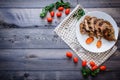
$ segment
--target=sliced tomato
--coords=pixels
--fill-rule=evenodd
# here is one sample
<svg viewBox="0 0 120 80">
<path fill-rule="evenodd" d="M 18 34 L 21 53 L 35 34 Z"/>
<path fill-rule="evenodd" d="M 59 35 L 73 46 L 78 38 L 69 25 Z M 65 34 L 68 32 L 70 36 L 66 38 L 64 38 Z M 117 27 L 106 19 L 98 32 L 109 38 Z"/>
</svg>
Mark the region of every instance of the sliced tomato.
<svg viewBox="0 0 120 80">
<path fill-rule="evenodd" d="M 93 37 L 90 37 L 86 39 L 86 44 L 90 44 L 91 43 L 95 40 L 94 39 Z"/>
<path fill-rule="evenodd" d="M 98 40 L 96 45 L 98 49 L 99 48 L 102 46 L 102 41 L 100 40 Z"/>
</svg>

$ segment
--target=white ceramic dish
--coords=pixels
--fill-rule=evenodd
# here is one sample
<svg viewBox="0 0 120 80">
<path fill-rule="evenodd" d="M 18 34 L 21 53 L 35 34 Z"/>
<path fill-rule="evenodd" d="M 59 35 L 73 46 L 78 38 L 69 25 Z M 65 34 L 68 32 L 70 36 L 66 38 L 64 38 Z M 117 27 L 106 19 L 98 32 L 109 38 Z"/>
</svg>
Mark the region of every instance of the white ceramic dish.
<svg viewBox="0 0 120 80">
<path fill-rule="evenodd" d="M 113 18 L 109 15 L 103 12 L 97 11 L 93 11 L 91 12 L 90 12 L 83 16 L 78 22 L 76 26 L 76 34 L 78 41 L 84 49 L 85 49 L 91 52 L 97 53 L 104 52 L 108 50 L 114 46 L 116 42 L 114 41 L 110 41 L 103 39 L 105 38 L 100 39 L 102 40 L 102 44 L 101 48 L 97 48 L 96 45 L 96 41 L 97 43 L 98 39 L 94 37 L 94 41 L 90 44 L 89 45 L 85 43 L 85 42 L 88 37 L 88 35 L 82 35 L 80 32 L 80 27 L 79 26 L 81 22 L 82 22 L 85 17 L 85 16 L 90 15 L 88 16 L 93 16 L 99 18 L 101 18 L 110 22 L 112 25 L 114 29 L 115 33 L 115 37 L 117 40 L 118 36 L 119 28 L 118 28 L 116 23 Z"/>
</svg>

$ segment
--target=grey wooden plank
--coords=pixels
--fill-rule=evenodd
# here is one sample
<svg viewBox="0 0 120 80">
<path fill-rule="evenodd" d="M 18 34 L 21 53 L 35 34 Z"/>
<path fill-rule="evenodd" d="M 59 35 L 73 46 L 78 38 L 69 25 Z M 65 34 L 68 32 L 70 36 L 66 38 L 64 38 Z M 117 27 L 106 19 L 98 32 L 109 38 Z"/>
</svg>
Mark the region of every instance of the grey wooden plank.
<svg viewBox="0 0 120 80">
<path fill-rule="evenodd" d="M 111 72 L 104 72 L 97 75 L 97 77 L 92 77 L 91 80 L 115 80 L 113 79 L 118 80 L 120 79 L 120 77 L 119 71 L 117 72 L 116 70 L 115 72 L 113 71 Z"/>
<path fill-rule="evenodd" d="M 118 0 L 98 0 L 100 1 L 96 0 L 78 0 L 78 3 L 82 5 L 83 7 L 88 8 L 107 8 L 111 7 L 114 8 L 112 7 L 117 8 L 118 7 L 119 9 L 120 5 L 120 1 Z"/>
<path fill-rule="evenodd" d="M 42 9 L 0 9 L 0 28 L 55 28 L 66 16 L 64 13 L 64 11 L 62 16 L 61 18 L 57 18 L 56 15 L 53 19 L 53 20 L 52 24 L 48 24 L 47 20 L 45 19 L 47 18 L 42 19 L 39 17 L 41 10 Z M 114 18 L 118 25 L 119 27 L 120 25 L 120 15 L 119 17 L 120 12 L 120 8 L 86 8 L 87 11 L 101 11 L 105 12 L 109 14 Z M 50 16 L 48 12 L 48 15 L 45 17 L 49 17 Z"/>
<path fill-rule="evenodd" d="M 69 71 L 65 72 L 67 71 L 61 71 L 63 72 L 59 71 L 55 71 L 47 72 L 49 71 L 41 72 L 43 71 L 39 72 L 33 72 L 27 71 L 27 74 L 30 76 L 26 77 L 23 75 L 26 74 L 24 71 L 14 72 L 9 73 L 11 72 L 3 72 L 5 71 L 1 72 L 0 77 L 2 80 L 7 80 L 12 78 L 14 80 L 14 79 L 17 80 L 25 80 L 23 79 L 32 80 L 69 80 L 67 79 L 72 80 L 78 80 L 83 79 L 80 72 L 78 71 Z M 5 77 L 6 76 L 8 77 Z"/>
<path fill-rule="evenodd" d="M 31 1 L 27 0 L 1 0 L 0 5 L 1 8 L 11 8 L 9 7 L 14 8 L 31 8 L 32 7 L 33 8 L 44 7 L 44 6 L 57 1 L 58 0 L 38 0 L 40 1 L 36 0 L 29 0 Z M 73 7 L 77 5 L 77 3 L 82 5 L 84 7 L 93 7 L 91 8 L 96 7 L 120 7 L 120 1 L 118 0 L 99 0 L 101 1 L 95 0 L 77 0 L 79 1 L 75 0 L 74 1 L 72 0 L 65 0 L 63 1 L 67 1 L 71 3 Z"/>
<path fill-rule="evenodd" d="M 26 29 L 15 29 L 17 28 L 13 29 L 11 28 L 9 29 L 0 29 L 0 48 L 3 49 L 8 48 L 15 49 L 17 48 L 22 49 L 20 48 L 24 49 L 33 48 L 33 49 L 37 48 L 41 49 L 42 48 L 55 48 L 53 49 L 58 48 L 69 48 L 65 42 L 59 37 L 58 37 L 56 33 L 55 34 L 53 30 L 55 29 L 39 29 L 35 28 L 31 29 L 33 28 L 29 29 L 28 28 Z M 119 49 L 120 47 L 120 40 L 118 40 L 117 45 Z"/>
<path fill-rule="evenodd" d="M 46 7 L 44 6 L 48 5 L 52 3 L 54 3 L 59 0 L 0 0 L 0 8 L 33 8 Z M 74 0 L 63 0 L 66 2 L 70 2 L 72 6 L 73 7 L 77 5 L 77 0 L 72 1 Z"/>
<path fill-rule="evenodd" d="M 52 23 L 48 23 L 47 21 L 47 17 L 50 17 L 49 11 L 47 15 L 44 19 L 42 19 L 40 18 L 40 14 L 42 9 L 41 8 L 39 9 L 0 9 L 1 13 L 0 11 L 0 28 L 8 28 L 10 27 L 15 28 L 13 27 L 18 28 L 22 28 L 24 27 L 29 28 L 33 27 L 32 28 L 36 27 L 39 28 L 55 28 L 67 15 L 66 16 L 63 10 L 62 17 L 58 18 L 56 17 L 56 13 L 59 11 L 55 10 L 54 9 L 55 15 L 54 19 L 53 17 L 53 21 Z M 71 11 L 73 9 L 72 7 Z"/>
<path fill-rule="evenodd" d="M 30 28 L 31 27 L 38 27 L 47 28 L 45 27 L 49 28 L 53 28 L 51 27 L 55 28 L 67 15 L 64 14 L 63 13 L 61 18 L 57 18 L 56 15 L 53 19 L 53 20 L 52 24 L 50 24 L 47 22 L 47 17 L 51 17 L 50 16 L 49 12 L 46 17 L 46 18 L 42 19 L 40 18 L 40 14 L 42 9 L 0 9 L 1 13 L 0 11 L 0 23 L 1 21 L 0 26 L 3 27 L 7 27 L 7 25 L 9 29 L 9 25 L 11 27 L 21 28 L 26 27 Z M 58 12 L 57 10 L 54 12 Z"/>
<path fill-rule="evenodd" d="M 23 79 L 28 80 L 84 80 L 84 79 L 81 74 L 80 71 L 54 71 L 48 72 L 50 71 L 43 71 L 45 72 L 41 71 L 36 71 L 38 72 L 30 71 L 25 71 L 27 72 L 23 71 L 13 71 L 15 72 L 10 71 L 6 72 L 8 71 L 0 71 L 0 79 L 5 80 L 25 80 Z M 119 80 L 120 78 L 119 73 L 120 75 L 120 72 L 106 72 L 102 73 L 97 75 L 99 76 L 95 77 L 91 77 L 91 79 L 90 77 L 87 79 L 92 80 L 90 79 L 94 80 Z M 23 76 L 26 75 L 27 75 L 27 77 Z"/>
<path fill-rule="evenodd" d="M 67 57 L 66 59 L 65 52 L 68 51 L 72 51 L 68 49 L 59 50 L 61 49 L 54 50 L 56 49 L 43 49 L 33 50 L 35 49 L 31 50 L 32 49 L 28 50 L 13 50 L 9 49 L 11 50 L 1 50 L 0 62 L 1 66 L 0 64 L 0 70 L 34 70 L 38 71 L 37 70 L 43 71 L 50 70 L 48 71 L 57 70 L 75 70 L 73 71 L 79 70 L 80 66 L 80 63 L 78 64 L 76 66 L 71 59 L 70 61 Z M 75 53 L 74 55 L 76 55 Z M 80 59 L 79 61 L 80 62 Z"/>
<path fill-rule="evenodd" d="M 26 70 L 35 71 L 79 71 L 81 67 L 81 61 L 79 58 L 79 62 L 78 64 L 74 64 L 72 60 L 73 59 L 70 59 L 66 58 L 66 51 L 70 51 L 72 52 L 70 49 L 1 49 L 0 52 L 0 71 L 4 71 L 3 70 L 7 71 L 11 70 L 10 71 L 14 70 L 12 71 L 28 71 Z M 120 66 L 119 61 L 120 59 L 120 55 L 116 55 L 119 54 L 119 51 L 112 56 L 115 58 L 111 58 L 103 64 L 107 66 L 107 71 L 118 71 L 120 70 Z M 77 56 L 74 52 L 73 53 L 73 56 Z M 113 65 L 114 63 L 114 67 Z"/>
<path fill-rule="evenodd" d="M 60 37 L 57 36 L 53 31 L 53 29 L 1 29 L 0 32 L 0 41 L 1 45 L 0 43 L 0 48 L 69 48 Z"/>
</svg>

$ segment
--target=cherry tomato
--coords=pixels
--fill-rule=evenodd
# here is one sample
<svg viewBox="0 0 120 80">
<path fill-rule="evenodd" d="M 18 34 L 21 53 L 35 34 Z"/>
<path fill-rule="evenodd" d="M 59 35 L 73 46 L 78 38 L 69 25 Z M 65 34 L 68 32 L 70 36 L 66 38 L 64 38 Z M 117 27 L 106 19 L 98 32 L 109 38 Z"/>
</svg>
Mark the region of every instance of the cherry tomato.
<svg viewBox="0 0 120 80">
<path fill-rule="evenodd" d="M 64 9 L 64 7 L 59 7 L 58 9 L 59 11 L 63 11 Z"/>
<path fill-rule="evenodd" d="M 85 67 L 87 65 L 87 61 L 82 61 L 82 67 Z"/>
<path fill-rule="evenodd" d="M 47 20 L 48 22 L 52 22 L 53 19 L 50 17 L 48 17 Z"/>
<path fill-rule="evenodd" d="M 73 58 L 74 63 L 78 63 L 78 58 L 76 57 Z"/>
<path fill-rule="evenodd" d="M 62 13 L 61 12 L 57 12 L 56 16 L 59 17 L 63 16 L 62 15 Z"/>
<path fill-rule="evenodd" d="M 91 67 L 95 66 L 96 64 L 92 61 L 89 63 Z"/>
<path fill-rule="evenodd" d="M 66 55 L 68 58 L 72 58 L 72 53 L 70 52 L 66 52 Z"/>
<path fill-rule="evenodd" d="M 103 71 L 107 70 L 106 69 L 106 66 L 100 66 L 100 70 Z"/>
<path fill-rule="evenodd" d="M 70 13 L 70 9 L 69 8 L 65 10 L 65 14 L 68 15 Z"/>
<path fill-rule="evenodd" d="M 51 11 L 50 13 L 51 17 L 54 17 L 54 11 Z"/>
<path fill-rule="evenodd" d="M 90 69 L 93 71 L 97 69 L 99 67 L 95 65 L 96 66 L 94 66 Z"/>
</svg>

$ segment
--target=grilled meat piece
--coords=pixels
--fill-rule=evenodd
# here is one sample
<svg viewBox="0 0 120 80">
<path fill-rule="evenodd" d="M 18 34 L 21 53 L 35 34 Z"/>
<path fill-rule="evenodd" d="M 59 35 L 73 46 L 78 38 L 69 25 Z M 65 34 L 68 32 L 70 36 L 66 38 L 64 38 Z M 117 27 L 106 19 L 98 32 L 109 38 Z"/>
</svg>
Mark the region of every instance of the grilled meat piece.
<svg viewBox="0 0 120 80">
<path fill-rule="evenodd" d="M 86 31 L 84 23 L 81 23 L 80 26 L 80 30 L 81 34 L 86 34 Z"/>
<path fill-rule="evenodd" d="M 103 34 L 104 32 L 103 37 L 109 41 L 116 41 L 113 31 L 112 33 L 110 29 L 108 29 L 104 30 Z"/>
<path fill-rule="evenodd" d="M 84 20 L 80 25 L 80 30 L 81 34 L 88 34 L 88 36 L 92 37 L 96 36 L 94 37 L 99 38 L 101 39 L 102 37 L 109 41 L 115 41 L 116 39 L 115 40 L 114 30 L 110 22 L 109 22 L 105 20 L 96 18 L 97 17 L 86 16 Z"/>
</svg>

